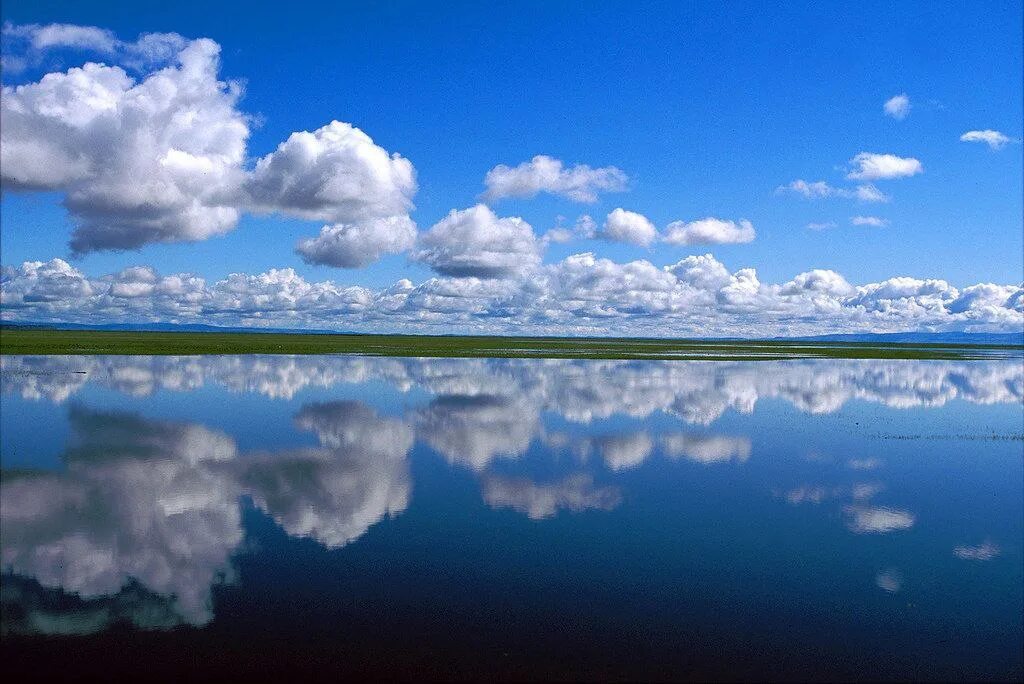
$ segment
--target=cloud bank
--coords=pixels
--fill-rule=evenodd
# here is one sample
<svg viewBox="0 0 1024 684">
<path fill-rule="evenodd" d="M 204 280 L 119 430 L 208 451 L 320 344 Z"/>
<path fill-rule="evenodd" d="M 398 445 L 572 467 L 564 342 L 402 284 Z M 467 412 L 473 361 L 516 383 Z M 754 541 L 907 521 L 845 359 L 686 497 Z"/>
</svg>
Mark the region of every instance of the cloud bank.
<svg viewBox="0 0 1024 684">
<path fill-rule="evenodd" d="M 899 277 L 855 286 L 834 271 L 819 269 L 801 273 L 784 283 L 762 283 L 753 267 L 731 271 L 711 255 L 690 256 L 663 268 L 644 260 L 619 263 L 587 253 L 575 254 L 556 263 L 540 265 L 538 242 L 528 224 L 516 219 L 498 219 L 488 208 L 482 206 L 451 214 L 426 234 L 416 257 L 442 274 L 415 285 L 405 278 L 381 290 L 329 281 L 310 282 L 291 269 L 274 269 L 258 274 L 235 273 L 213 283 L 188 273 L 164 275 L 144 266 L 92 278 L 61 259 L 2 268 L 0 302 L 4 321 L 161 321 L 366 331 L 648 335 L 681 336 L 735 335 L 742 336 L 801 335 L 843 332 L 926 330 L 1017 331 L 1024 329 L 1024 285 L 982 283 L 959 289 L 943 280 Z M 474 239 L 477 248 L 470 253 L 459 248 Z"/>
</svg>

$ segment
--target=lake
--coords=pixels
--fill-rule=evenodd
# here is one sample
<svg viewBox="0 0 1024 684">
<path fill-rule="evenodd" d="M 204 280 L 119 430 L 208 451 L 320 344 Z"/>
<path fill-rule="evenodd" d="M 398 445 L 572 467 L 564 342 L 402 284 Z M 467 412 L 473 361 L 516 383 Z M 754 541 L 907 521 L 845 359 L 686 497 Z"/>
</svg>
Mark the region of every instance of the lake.
<svg viewBox="0 0 1024 684">
<path fill-rule="evenodd" d="M 223 673 L 468 678 L 713 679 L 1021 679 L 1024 599 L 1024 366 L 1020 359 L 961 361 L 806 359 L 749 362 L 387 358 L 358 356 L 7 356 L 2 356 L 0 541 L 4 669 L 36 674 L 194 674 L 199 666 Z"/>
</svg>

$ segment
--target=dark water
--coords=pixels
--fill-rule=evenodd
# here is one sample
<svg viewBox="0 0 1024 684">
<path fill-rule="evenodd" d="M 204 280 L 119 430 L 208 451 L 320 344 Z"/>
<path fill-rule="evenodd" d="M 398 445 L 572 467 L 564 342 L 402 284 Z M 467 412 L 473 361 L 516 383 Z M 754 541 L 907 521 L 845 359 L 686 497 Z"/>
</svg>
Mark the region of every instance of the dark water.
<svg viewBox="0 0 1024 684">
<path fill-rule="evenodd" d="M 348 357 L 3 357 L 0 429 L 3 663 L 5 670 L 38 675 L 228 675 L 686 679 L 1019 679 L 1022 675 L 1022 536 L 1024 530 L 1024 366 L 1020 360 L 952 362 L 914 361 L 659 362 L 415 359 Z"/>
</svg>

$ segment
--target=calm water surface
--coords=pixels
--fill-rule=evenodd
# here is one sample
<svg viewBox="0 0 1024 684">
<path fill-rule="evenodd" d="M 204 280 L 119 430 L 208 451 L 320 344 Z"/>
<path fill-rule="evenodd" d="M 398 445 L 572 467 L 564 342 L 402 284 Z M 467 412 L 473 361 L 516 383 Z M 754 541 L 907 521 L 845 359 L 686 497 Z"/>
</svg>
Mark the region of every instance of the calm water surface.
<svg viewBox="0 0 1024 684">
<path fill-rule="evenodd" d="M 3 658 L 7 668 L 34 674 L 194 673 L 199 665 L 226 673 L 365 674 L 425 677 L 1015 679 L 1022 677 L 1022 538 L 1024 522 L 1024 371 L 1021 360 L 952 362 L 916 361 L 651 362 L 377 358 L 352 356 L 58 357 L 3 356 L 0 422 Z"/>
</svg>

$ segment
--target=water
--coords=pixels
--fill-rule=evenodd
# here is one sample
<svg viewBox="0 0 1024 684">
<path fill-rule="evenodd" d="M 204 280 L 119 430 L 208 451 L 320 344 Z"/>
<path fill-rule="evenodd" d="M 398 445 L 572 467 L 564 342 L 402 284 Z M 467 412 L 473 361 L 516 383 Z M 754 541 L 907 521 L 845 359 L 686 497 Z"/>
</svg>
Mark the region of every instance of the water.
<svg viewBox="0 0 1024 684">
<path fill-rule="evenodd" d="M 964 362 L 819 360 L 735 362 L 412 359 L 343 356 L 3 357 L 0 423 L 3 659 L 7 667 L 37 674 L 242 673 L 391 675 L 400 677 L 1018 679 L 1022 676 L 1022 534 L 1024 526 L 1024 372 L 1020 359 Z"/>
</svg>

